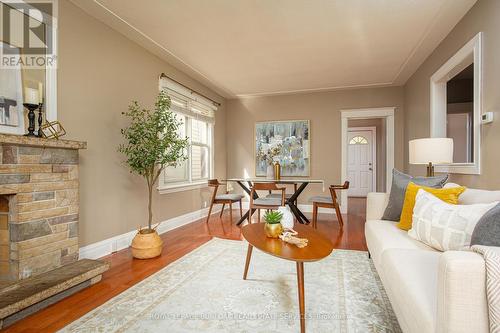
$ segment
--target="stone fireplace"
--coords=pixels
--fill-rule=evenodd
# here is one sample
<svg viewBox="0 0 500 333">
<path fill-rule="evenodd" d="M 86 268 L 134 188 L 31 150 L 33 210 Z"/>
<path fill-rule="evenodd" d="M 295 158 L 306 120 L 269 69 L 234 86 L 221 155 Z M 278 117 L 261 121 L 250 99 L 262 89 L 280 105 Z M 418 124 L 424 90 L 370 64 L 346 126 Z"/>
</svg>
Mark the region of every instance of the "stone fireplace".
<svg viewBox="0 0 500 333">
<path fill-rule="evenodd" d="M 20 136 L 0 134 L 0 324 L 9 315 L 69 288 L 88 280 L 97 281 L 96 277 L 108 268 L 106 264 L 84 260 L 78 261 L 79 186 L 79 150 L 87 148 L 85 142 L 62 140 L 50 140 Z M 74 282 L 60 284 L 59 278 L 66 275 Z M 35 285 L 33 292 L 43 295 L 35 298 L 28 290 L 30 285 Z M 32 300 L 20 304 L 20 293 Z M 40 290 L 42 286 L 52 286 L 52 291 Z M 9 311 L 4 311 L 5 307 L 14 305 Z M 11 302 L 6 301 L 8 297 L 12 297 Z"/>
</svg>

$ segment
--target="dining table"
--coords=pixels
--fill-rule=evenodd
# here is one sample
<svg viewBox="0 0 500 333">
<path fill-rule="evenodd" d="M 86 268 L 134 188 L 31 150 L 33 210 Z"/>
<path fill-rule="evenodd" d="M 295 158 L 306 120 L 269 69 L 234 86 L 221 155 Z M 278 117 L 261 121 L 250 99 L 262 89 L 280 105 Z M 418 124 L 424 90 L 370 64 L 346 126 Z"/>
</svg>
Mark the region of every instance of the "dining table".
<svg viewBox="0 0 500 333">
<path fill-rule="evenodd" d="M 254 183 L 271 183 L 291 185 L 298 185 L 293 194 L 287 198 L 285 204 L 290 207 L 291 211 L 299 223 L 304 224 L 310 224 L 309 220 L 298 207 L 296 204 L 298 198 L 304 190 L 309 184 L 321 184 L 323 192 L 324 190 L 324 181 L 319 179 L 284 178 L 278 179 L 258 178 L 243 177 L 245 178 L 230 178 L 223 180 L 226 182 L 235 182 L 249 195 L 251 195 L 251 188 Z M 241 225 L 248 217 L 250 213 L 252 216 L 256 209 L 252 209 L 252 211 L 248 210 L 240 219 L 237 223 L 237 225 Z M 258 198 L 258 194 L 254 191 L 254 200 Z"/>
</svg>

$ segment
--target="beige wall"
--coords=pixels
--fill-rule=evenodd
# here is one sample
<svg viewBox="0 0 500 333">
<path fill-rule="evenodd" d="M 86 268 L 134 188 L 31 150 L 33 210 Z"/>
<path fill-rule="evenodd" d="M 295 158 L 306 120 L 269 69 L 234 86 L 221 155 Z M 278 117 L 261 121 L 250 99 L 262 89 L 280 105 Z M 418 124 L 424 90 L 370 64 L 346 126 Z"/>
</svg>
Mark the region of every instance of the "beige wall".
<svg viewBox="0 0 500 333">
<path fill-rule="evenodd" d="M 467 186 L 494 189 L 500 189 L 500 177 L 498 177 L 498 166 L 500 162 L 500 154 L 498 154 L 498 145 L 500 141 L 500 94 L 499 90 L 500 82 L 500 21 L 499 17 L 500 9 L 500 0 L 479 0 L 456 26 L 452 31 L 428 58 L 406 84 L 405 89 L 405 134 L 406 138 L 405 149 L 405 156 L 406 170 L 413 174 L 425 174 L 425 167 L 413 166 L 407 163 L 407 142 L 412 139 L 429 136 L 430 77 L 437 70 L 466 43 L 480 31 L 484 32 L 483 59 L 483 88 L 483 112 L 495 111 L 495 121 L 491 124 L 482 127 L 482 147 L 481 151 L 482 159 L 482 175 L 452 175 L 451 179 Z"/>
<path fill-rule="evenodd" d="M 217 177 L 224 177 L 226 172 L 225 129 L 225 110 L 224 99 L 199 84 L 115 31 L 88 15 L 68 1 L 60 1 L 59 24 L 58 101 L 58 117 L 68 132 L 67 138 L 88 141 L 88 149 L 81 151 L 81 190 L 80 245 L 86 245 L 136 229 L 140 225 L 145 225 L 147 217 L 147 199 L 145 182 L 139 177 L 129 173 L 117 148 L 122 141 L 120 130 L 128 124 L 121 112 L 126 110 L 131 100 L 135 99 L 144 105 L 151 106 L 158 92 L 158 75 L 163 72 L 222 103 L 217 115 L 215 130 L 215 172 Z M 154 220 L 160 221 L 203 208 L 208 195 L 204 189 L 163 195 L 155 194 Z"/>
<path fill-rule="evenodd" d="M 325 185 L 343 182 L 341 178 L 341 115 L 340 110 L 345 109 L 382 107 L 397 107 L 395 117 L 396 130 L 395 163 L 396 168 L 403 168 L 403 87 L 398 87 L 350 90 L 265 97 L 260 97 L 228 100 L 227 107 L 227 135 L 228 139 L 227 152 L 227 176 L 238 177 L 246 175 L 254 177 L 254 124 L 259 121 L 274 120 L 306 119 L 310 120 L 311 152 L 311 178 L 325 179 Z M 317 194 L 323 194 L 319 185 L 311 185 L 302 197 L 301 202 L 305 202 L 310 195 Z"/>
<path fill-rule="evenodd" d="M 359 127 L 376 127 L 376 184 L 377 182 L 376 191 L 379 192 L 385 192 L 386 184 L 386 135 L 385 118 L 374 118 L 370 119 L 354 119 L 348 121 L 348 128 Z"/>
</svg>

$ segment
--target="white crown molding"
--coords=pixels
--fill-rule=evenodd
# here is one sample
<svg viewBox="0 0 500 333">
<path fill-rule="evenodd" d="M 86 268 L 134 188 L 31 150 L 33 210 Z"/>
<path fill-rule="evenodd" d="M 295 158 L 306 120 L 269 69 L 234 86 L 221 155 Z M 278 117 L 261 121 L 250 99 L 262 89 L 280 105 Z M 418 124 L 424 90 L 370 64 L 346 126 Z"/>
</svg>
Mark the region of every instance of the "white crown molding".
<svg viewBox="0 0 500 333">
<path fill-rule="evenodd" d="M 354 89 L 387 87 L 404 85 L 407 81 L 418 69 L 423 62 L 450 32 L 456 24 L 474 4 L 478 0 L 449 0 L 445 1 L 424 31 L 418 43 L 410 50 L 408 55 L 400 65 L 393 79 L 389 82 L 377 82 L 369 84 L 336 86 L 254 93 L 238 94 L 214 79 L 207 76 L 200 70 L 191 65 L 119 15 L 98 0 L 69 0 L 92 16 L 121 33 L 127 38 L 135 42 L 167 62 L 180 71 L 203 84 L 223 97 L 231 99 L 309 93 Z M 442 29 L 434 29 L 438 24 L 448 28 Z"/>
<path fill-rule="evenodd" d="M 73 4 L 81 9 L 91 16 L 118 32 L 128 39 L 136 43 L 161 59 L 167 62 L 176 69 L 191 78 L 201 83 L 221 96 L 225 98 L 230 98 L 234 96 L 234 93 L 224 87 L 220 84 L 210 79 L 200 71 L 187 63 L 168 49 L 157 42 L 139 29 L 134 26 L 97 0 L 70 0 Z"/>
<path fill-rule="evenodd" d="M 296 90 L 292 90 L 278 91 L 266 93 L 236 94 L 234 99 L 246 98 L 265 97 L 272 96 L 289 95 L 311 93 L 316 93 L 346 90 L 358 89 L 377 88 L 395 86 L 394 82 L 387 82 L 385 83 L 379 83 L 359 85 L 349 85 L 332 87 L 316 88 Z"/>
<path fill-rule="evenodd" d="M 439 45 L 444 40 L 457 24 L 478 0 L 464 0 L 460 1 L 452 0 L 448 0 L 442 4 L 438 11 L 424 31 L 419 41 L 410 52 L 407 58 L 402 64 L 393 81 L 393 85 L 404 85 Z M 445 29 L 434 29 L 438 23 L 449 28 Z"/>
</svg>

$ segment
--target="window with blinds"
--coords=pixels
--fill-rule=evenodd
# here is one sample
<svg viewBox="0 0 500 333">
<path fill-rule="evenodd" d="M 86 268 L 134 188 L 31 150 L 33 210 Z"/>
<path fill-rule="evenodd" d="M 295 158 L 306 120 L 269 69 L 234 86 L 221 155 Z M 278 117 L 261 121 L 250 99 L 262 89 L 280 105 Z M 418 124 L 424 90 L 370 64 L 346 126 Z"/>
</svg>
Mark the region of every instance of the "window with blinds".
<svg viewBox="0 0 500 333">
<path fill-rule="evenodd" d="M 182 124 L 179 129 L 179 135 L 188 137 L 190 144 L 187 153 L 189 159 L 176 167 L 169 167 L 164 170 L 160 178 L 159 189 L 167 192 L 187 188 L 199 186 L 205 184 L 207 180 L 213 176 L 213 134 L 215 123 L 215 114 L 217 107 L 213 102 L 166 78 L 160 78 L 160 89 L 166 92 L 171 100 L 171 110 Z"/>
</svg>

